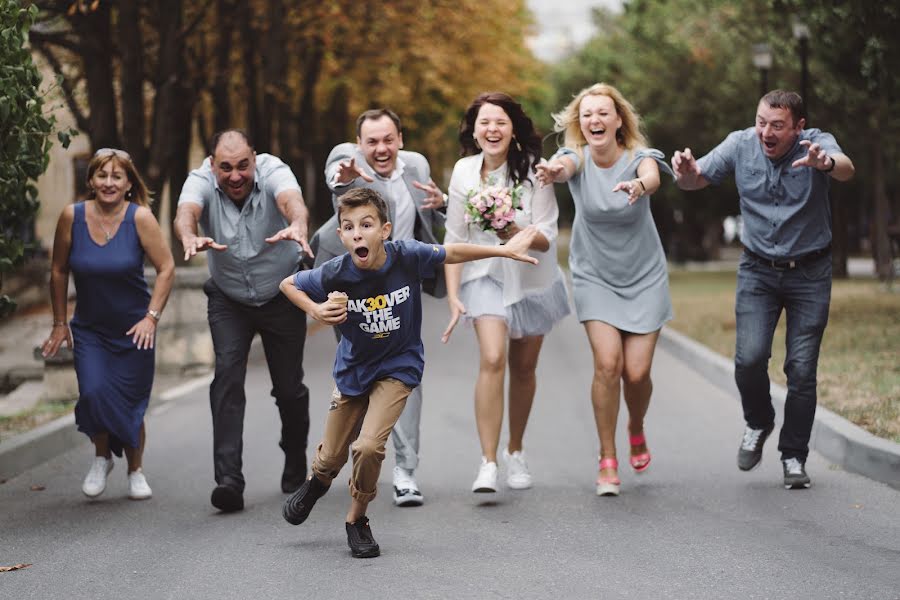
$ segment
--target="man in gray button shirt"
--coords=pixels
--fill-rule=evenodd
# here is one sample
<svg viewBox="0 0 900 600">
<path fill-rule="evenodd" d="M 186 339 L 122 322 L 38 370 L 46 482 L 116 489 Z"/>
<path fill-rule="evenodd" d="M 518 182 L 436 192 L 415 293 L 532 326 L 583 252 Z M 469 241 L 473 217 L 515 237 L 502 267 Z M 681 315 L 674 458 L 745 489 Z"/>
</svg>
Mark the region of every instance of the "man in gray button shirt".
<svg viewBox="0 0 900 600">
<path fill-rule="evenodd" d="M 799 489 L 811 487 L 805 466 L 816 406 L 816 374 L 820 347 L 828 317 L 831 289 L 831 217 L 828 191 L 831 178 L 845 182 L 854 176 L 854 166 L 830 134 L 814 129 L 806 129 L 802 97 L 793 92 L 778 90 L 767 93 L 758 103 L 755 127 L 733 132 L 705 157 L 695 160 L 689 148 L 675 153 L 671 161 L 680 189 L 694 190 L 717 184 L 733 173 L 739 193 L 744 226 L 742 238 L 745 248 L 739 264 L 735 306 L 736 322 L 735 380 L 741 395 L 746 427 L 738 454 L 738 468 L 747 471 L 760 464 L 764 442 L 773 429 L 775 415 L 769 391 L 768 365 L 775 329 L 783 309 L 787 318 L 785 371 L 788 390 L 779 442 L 786 489 Z"/>
<path fill-rule="evenodd" d="M 215 353 L 215 376 L 209 390 L 213 427 L 215 489 L 211 496 L 212 505 L 226 513 L 243 509 L 242 434 L 246 400 L 244 387 L 249 350 L 254 335 L 260 334 L 282 423 L 280 443 L 286 458 L 280 486 L 285 494 L 295 491 L 306 477 L 306 449 L 309 424 L 309 392 L 303 381 L 302 361 L 306 334 L 306 317 L 279 292 L 280 281 L 297 270 L 303 252 L 312 255 L 307 240 L 308 213 L 299 186 L 289 167 L 276 157 L 266 154 L 256 154 L 246 134 L 240 130 L 227 130 L 216 134 L 210 144 L 212 155 L 188 176 L 180 195 L 174 229 L 184 248 L 186 260 L 210 248 L 207 258 L 211 278 L 203 286 L 208 298 L 208 317 Z"/>
<path fill-rule="evenodd" d="M 328 156 L 325 169 L 326 182 L 332 192 L 335 205 L 337 197 L 352 189 L 362 187 L 376 190 L 385 199 L 393 228 L 391 240 L 413 239 L 438 245 L 444 221 L 445 196 L 430 178 L 430 165 L 422 154 L 404 151 L 400 118 L 391 109 L 373 109 L 364 112 L 357 119 L 357 144 L 343 143 L 335 147 Z M 410 394 L 402 414 L 391 433 L 397 462 L 393 472 L 394 503 L 399 506 L 419 506 L 425 501 L 413 474 L 418 465 L 419 429 L 423 391 L 420 385 Z M 317 231 L 313 238 L 316 254 L 315 267 L 346 252 L 337 234 L 338 222 L 335 215 Z M 447 294 L 441 270 L 437 278 L 423 281 L 423 291 L 437 297 Z"/>
</svg>

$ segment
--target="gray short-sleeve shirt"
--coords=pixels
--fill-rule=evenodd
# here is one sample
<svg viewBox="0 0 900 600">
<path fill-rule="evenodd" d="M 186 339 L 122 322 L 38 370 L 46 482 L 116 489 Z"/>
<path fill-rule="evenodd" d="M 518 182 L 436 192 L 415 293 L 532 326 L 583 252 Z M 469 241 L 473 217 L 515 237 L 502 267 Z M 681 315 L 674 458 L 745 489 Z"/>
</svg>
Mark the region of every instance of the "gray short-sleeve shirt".
<svg viewBox="0 0 900 600">
<path fill-rule="evenodd" d="M 773 260 L 794 259 L 828 246 L 831 241 L 831 214 L 828 196 L 830 178 L 827 173 L 807 167 L 792 167 L 792 163 L 808 154 L 806 146 L 800 144 L 801 139 L 817 143 L 830 155 L 843 153 L 832 135 L 816 129 L 803 129 L 791 150 L 775 162 L 764 155 L 754 127 L 733 132 L 707 155 L 698 160 L 701 173 L 710 184 L 717 185 L 733 172 L 740 197 L 740 208 L 743 219 L 742 243 L 752 252 Z"/>
<path fill-rule="evenodd" d="M 280 281 L 297 270 L 301 252 L 300 245 L 292 241 L 282 241 L 271 244 L 264 240 L 289 225 L 276 204 L 277 195 L 288 190 L 302 191 L 288 166 L 277 157 L 267 154 L 259 154 L 256 158 L 255 183 L 241 210 L 219 188 L 208 157 L 201 166 L 190 173 L 182 189 L 178 205 L 189 202 L 201 205 L 203 209 L 199 222 L 204 234 L 229 247 L 223 251 L 207 250 L 207 258 L 210 274 L 215 283 L 229 298 L 244 304 L 259 306 L 269 301 L 278 294 Z"/>
</svg>

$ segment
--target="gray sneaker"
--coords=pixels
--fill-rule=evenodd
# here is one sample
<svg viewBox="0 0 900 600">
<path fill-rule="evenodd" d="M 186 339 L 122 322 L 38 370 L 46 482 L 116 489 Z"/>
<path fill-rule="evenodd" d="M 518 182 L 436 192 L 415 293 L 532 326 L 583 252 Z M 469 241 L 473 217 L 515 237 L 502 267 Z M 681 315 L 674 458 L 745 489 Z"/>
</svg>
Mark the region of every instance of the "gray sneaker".
<svg viewBox="0 0 900 600">
<path fill-rule="evenodd" d="M 783 460 L 784 483 L 785 489 L 808 489 L 811 485 L 811 481 L 805 470 L 805 464 L 796 458 L 791 458 Z"/>
<path fill-rule="evenodd" d="M 763 429 L 754 429 L 748 426 L 745 429 L 737 458 L 738 468 L 743 471 L 749 471 L 756 467 L 759 463 L 762 457 L 764 443 L 774 428 L 774 422 Z"/>
</svg>

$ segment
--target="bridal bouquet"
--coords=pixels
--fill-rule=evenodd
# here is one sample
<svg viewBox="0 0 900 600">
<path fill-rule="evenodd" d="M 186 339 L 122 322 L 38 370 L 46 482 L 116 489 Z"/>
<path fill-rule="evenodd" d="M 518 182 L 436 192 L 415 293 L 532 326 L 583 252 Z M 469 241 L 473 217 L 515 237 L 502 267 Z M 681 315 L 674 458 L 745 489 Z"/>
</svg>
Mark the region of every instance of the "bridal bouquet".
<svg viewBox="0 0 900 600">
<path fill-rule="evenodd" d="M 485 231 L 497 232 L 502 230 L 515 220 L 515 211 L 521 207 L 521 198 L 523 191 L 521 184 L 510 187 L 497 185 L 490 180 L 487 185 L 476 191 L 469 191 L 465 209 L 465 220 L 467 224 L 474 224 Z"/>
</svg>

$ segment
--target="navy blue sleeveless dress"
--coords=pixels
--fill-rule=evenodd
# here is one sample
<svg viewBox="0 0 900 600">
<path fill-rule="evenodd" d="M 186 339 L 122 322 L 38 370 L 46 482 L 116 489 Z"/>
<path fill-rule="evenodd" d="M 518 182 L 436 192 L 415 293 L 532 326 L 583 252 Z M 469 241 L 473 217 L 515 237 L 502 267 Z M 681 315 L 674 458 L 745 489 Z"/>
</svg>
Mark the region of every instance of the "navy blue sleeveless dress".
<svg viewBox="0 0 900 600">
<path fill-rule="evenodd" d="M 146 315 L 149 304 L 150 294 L 144 275 L 144 254 L 134 220 L 137 205 L 129 203 L 123 220 L 114 236 L 103 246 L 91 238 L 85 218 L 85 203 L 74 205 L 74 217 L 69 265 L 74 277 L 77 298 L 74 316 L 70 324 L 74 343 L 74 362 L 79 388 L 79 399 L 74 410 L 78 429 L 90 437 L 106 431 L 109 435 L 110 448 L 117 456 L 121 456 L 123 447 L 138 448 L 140 429 L 149 401 L 154 375 L 154 350 L 139 350 L 126 332 Z"/>
</svg>

